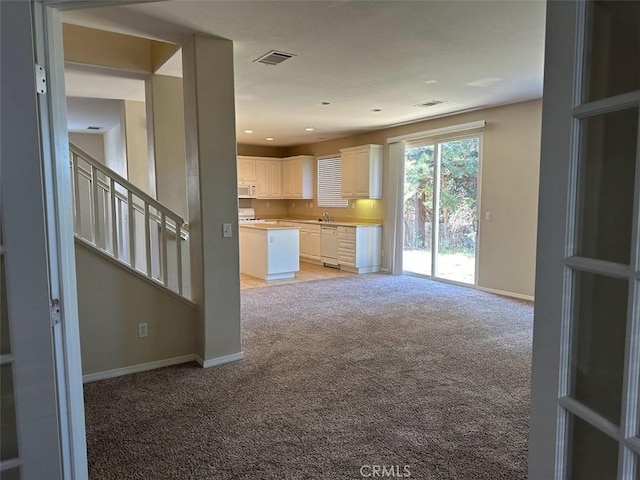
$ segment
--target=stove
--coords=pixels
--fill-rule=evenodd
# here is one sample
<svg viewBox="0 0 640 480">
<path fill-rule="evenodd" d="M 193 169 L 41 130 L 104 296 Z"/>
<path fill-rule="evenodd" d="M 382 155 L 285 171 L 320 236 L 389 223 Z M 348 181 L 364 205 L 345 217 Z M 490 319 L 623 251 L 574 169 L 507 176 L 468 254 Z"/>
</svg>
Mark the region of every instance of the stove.
<svg viewBox="0 0 640 480">
<path fill-rule="evenodd" d="M 255 210 L 252 208 L 239 208 L 238 213 L 239 224 L 254 223 L 265 223 L 266 221 L 255 218 Z"/>
</svg>

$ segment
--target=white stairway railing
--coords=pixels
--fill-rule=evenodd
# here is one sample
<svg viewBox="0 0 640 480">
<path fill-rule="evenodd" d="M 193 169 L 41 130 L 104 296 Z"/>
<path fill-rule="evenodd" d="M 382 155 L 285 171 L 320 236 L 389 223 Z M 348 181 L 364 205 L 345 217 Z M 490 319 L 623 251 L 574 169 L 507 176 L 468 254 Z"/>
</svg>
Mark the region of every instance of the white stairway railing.
<svg viewBox="0 0 640 480">
<path fill-rule="evenodd" d="M 76 236 L 117 260 L 185 298 L 190 299 L 189 249 L 189 236 L 188 227 L 180 216 L 74 145 L 70 144 L 74 205 L 74 229 Z"/>
</svg>

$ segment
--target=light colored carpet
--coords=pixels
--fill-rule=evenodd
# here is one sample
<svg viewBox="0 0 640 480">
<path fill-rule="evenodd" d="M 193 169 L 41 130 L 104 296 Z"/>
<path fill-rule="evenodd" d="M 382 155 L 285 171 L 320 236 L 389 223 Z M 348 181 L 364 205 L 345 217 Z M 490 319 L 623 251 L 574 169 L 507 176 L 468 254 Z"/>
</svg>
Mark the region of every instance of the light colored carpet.
<svg viewBox="0 0 640 480">
<path fill-rule="evenodd" d="M 90 479 L 360 479 L 362 465 L 396 466 L 416 479 L 526 479 L 532 304 L 418 278 L 368 275 L 247 290 L 242 293 L 244 361 L 204 370 L 190 364 L 87 384 L 85 390 Z"/>
</svg>

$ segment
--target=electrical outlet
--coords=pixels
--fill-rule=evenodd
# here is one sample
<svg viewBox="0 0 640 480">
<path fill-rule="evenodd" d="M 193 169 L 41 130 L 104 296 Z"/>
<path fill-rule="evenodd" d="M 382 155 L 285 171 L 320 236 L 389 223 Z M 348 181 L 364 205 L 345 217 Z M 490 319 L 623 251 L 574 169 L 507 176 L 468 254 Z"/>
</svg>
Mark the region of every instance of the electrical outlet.
<svg viewBox="0 0 640 480">
<path fill-rule="evenodd" d="M 148 325 L 145 321 L 145 323 L 139 323 L 138 326 L 138 338 L 143 338 L 148 336 Z"/>
<path fill-rule="evenodd" d="M 491 220 L 491 211 L 486 211 L 485 214 L 485 220 Z"/>
</svg>

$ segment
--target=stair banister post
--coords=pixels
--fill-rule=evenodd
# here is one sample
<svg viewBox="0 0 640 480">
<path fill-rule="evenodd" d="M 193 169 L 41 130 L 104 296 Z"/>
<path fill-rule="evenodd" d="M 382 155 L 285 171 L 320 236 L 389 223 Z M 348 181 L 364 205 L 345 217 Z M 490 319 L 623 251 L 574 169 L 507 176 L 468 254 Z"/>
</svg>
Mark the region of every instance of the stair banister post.
<svg viewBox="0 0 640 480">
<path fill-rule="evenodd" d="M 75 216 L 74 220 L 75 228 L 75 233 L 79 235 L 81 234 L 81 219 L 80 202 L 80 198 L 78 170 L 78 157 L 75 153 L 71 152 L 73 169 L 74 194 Z"/>
<path fill-rule="evenodd" d="M 116 198 L 115 183 L 113 178 L 109 177 L 110 196 L 110 200 L 111 216 L 110 214 L 111 222 L 112 250 L 113 256 L 117 259 L 119 258 L 118 245 L 118 227 L 116 209 Z"/>
<path fill-rule="evenodd" d="M 136 262 L 135 255 L 135 211 L 133 205 L 133 193 L 129 190 L 127 191 L 128 213 L 128 227 L 129 249 L 129 263 L 131 267 L 135 269 L 135 260 Z"/>
<path fill-rule="evenodd" d="M 144 205 L 144 210 L 145 232 L 145 242 L 146 264 L 147 276 L 151 278 L 152 277 L 151 252 L 150 229 L 149 221 L 150 219 L 149 205 L 145 200 Z"/>
</svg>

